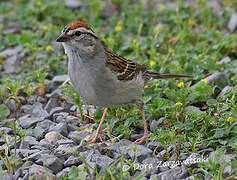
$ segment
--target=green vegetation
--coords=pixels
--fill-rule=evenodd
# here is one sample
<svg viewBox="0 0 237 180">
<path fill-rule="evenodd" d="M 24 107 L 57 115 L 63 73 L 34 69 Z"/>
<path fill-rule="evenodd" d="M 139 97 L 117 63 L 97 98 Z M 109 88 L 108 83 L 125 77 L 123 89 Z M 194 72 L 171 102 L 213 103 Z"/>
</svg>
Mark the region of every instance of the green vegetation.
<svg viewBox="0 0 237 180">
<path fill-rule="evenodd" d="M 160 141 L 166 150 L 168 144 L 172 144 L 180 151 L 187 152 L 194 152 L 198 150 L 197 146 L 215 148 L 217 157 L 221 157 L 226 152 L 230 153 L 237 152 L 237 35 L 226 28 L 232 12 L 224 9 L 222 14 L 218 15 L 212 9 L 207 7 L 207 0 L 197 0 L 196 7 L 184 5 L 186 1 L 177 1 L 174 8 L 166 8 L 165 1 L 158 6 L 154 0 L 146 1 L 134 1 L 111 0 L 116 8 L 114 15 L 106 21 L 99 17 L 105 6 L 105 1 L 91 0 L 85 1 L 90 5 L 77 10 L 67 9 L 61 1 L 55 0 L 12 0 L 14 6 L 0 6 L 0 17 L 5 23 L 0 25 L 0 34 L 8 29 L 8 22 L 17 22 L 22 29 L 21 33 L 15 33 L 0 36 L 0 51 L 14 46 L 21 45 L 27 55 L 20 71 L 21 79 L 17 79 L 13 76 L 1 78 L 0 83 L 0 120 L 4 120 L 9 115 L 9 111 L 5 105 L 12 97 L 20 107 L 21 103 L 18 97 L 20 91 L 23 90 L 29 98 L 37 88 L 39 95 L 44 96 L 46 84 L 44 79 L 52 79 L 55 75 L 67 73 L 67 60 L 65 55 L 57 52 L 52 44 L 60 33 L 61 29 L 70 22 L 82 20 L 92 27 L 108 48 L 123 56 L 149 66 L 152 70 L 162 73 L 191 74 L 194 78 L 188 79 L 153 80 L 146 87 L 144 92 L 145 112 L 147 120 L 156 120 L 160 124 L 156 130 L 149 134 L 149 140 Z M 130 106 L 109 110 L 104 125 L 109 127 L 109 133 L 115 136 L 122 134 L 128 139 L 142 124 L 140 112 L 136 106 Z M 209 165 L 201 164 L 199 168 L 190 169 L 191 174 L 201 170 L 213 179 L 220 179 L 225 165 L 212 159 Z M 222 72 L 228 76 L 228 83 L 220 81 L 209 84 L 205 78 L 216 72 Z M 80 98 L 71 87 L 66 85 L 64 94 L 71 95 L 80 110 L 83 103 Z M 119 173 L 124 174 L 111 168 L 98 176 L 102 179 Z M 224 97 L 217 99 L 218 94 L 228 84 L 233 87 Z M 200 114 L 193 112 L 186 112 L 185 108 L 190 105 L 198 107 L 203 110 Z M 221 6 L 237 7 L 236 2 L 229 0 L 222 0 Z M 73 167 L 67 179 L 76 179 L 79 170 Z M 98 109 L 95 114 L 95 121 L 99 123 L 102 113 L 102 109 Z M 231 62 L 219 64 L 216 62 L 227 56 L 231 58 Z M 179 145 L 184 142 L 190 143 L 190 148 L 178 149 Z M 11 164 L 7 160 L 0 156 L 4 161 L 10 172 L 13 171 Z M 39 53 L 47 55 L 39 60 L 36 58 Z M 0 65 L 4 65 L 4 57 L 0 57 Z M 237 161 L 231 163 L 237 170 Z M 81 172 L 80 176 L 87 172 L 86 170 Z M 167 158 L 170 156 L 167 151 Z"/>
</svg>

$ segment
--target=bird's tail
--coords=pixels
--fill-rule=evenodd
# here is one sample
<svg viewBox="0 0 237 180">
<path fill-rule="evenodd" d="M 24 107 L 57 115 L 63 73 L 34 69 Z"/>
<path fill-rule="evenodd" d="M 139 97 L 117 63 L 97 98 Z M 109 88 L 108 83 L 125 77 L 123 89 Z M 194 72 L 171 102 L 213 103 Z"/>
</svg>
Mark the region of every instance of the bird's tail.
<svg viewBox="0 0 237 180">
<path fill-rule="evenodd" d="M 148 71 L 148 73 L 150 76 L 151 77 L 155 79 L 159 79 L 174 78 L 191 78 L 192 76 L 191 75 L 177 74 L 162 74 L 155 72 Z"/>
</svg>

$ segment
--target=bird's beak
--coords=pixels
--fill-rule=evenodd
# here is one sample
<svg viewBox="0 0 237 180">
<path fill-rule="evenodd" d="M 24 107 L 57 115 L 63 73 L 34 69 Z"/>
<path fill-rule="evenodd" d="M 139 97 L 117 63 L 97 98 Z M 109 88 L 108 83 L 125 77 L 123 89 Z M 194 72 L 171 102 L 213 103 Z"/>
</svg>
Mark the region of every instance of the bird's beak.
<svg viewBox="0 0 237 180">
<path fill-rule="evenodd" d="M 70 40 L 70 36 L 69 36 L 64 33 L 62 33 L 56 40 L 56 42 L 66 42 Z"/>
</svg>

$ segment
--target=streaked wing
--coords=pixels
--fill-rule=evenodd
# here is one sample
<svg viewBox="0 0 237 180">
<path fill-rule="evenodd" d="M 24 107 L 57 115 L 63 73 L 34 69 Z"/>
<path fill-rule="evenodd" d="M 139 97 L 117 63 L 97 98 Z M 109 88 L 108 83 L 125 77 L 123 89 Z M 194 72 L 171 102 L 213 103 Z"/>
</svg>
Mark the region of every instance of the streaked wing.
<svg viewBox="0 0 237 180">
<path fill-rule="evenodd" d="M 117 75 L 118 80 L 123 80 L 128 81 L 126 80 L 131 80 L 137 76 L 140 72 L 144 73 L 147 69 L 146 67 L 135 62 L 124 58 L 116 54 L 107 49 L 106 48 L 107 59 L 106 63 L 109 68 Z"/>
</svg>

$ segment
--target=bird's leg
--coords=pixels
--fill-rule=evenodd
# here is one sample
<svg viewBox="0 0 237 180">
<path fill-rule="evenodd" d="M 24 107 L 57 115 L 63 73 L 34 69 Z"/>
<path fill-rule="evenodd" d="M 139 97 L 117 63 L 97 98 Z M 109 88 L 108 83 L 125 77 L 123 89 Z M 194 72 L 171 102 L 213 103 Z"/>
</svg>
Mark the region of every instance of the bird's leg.
<svg viewBox="0 0 237 180">
<path fill-rule="evenodd" d="M 147 144 L 148 140 L 148 131 L 145 117 L 144 110 L 144 103 L 141 101 L 140 101 L 136 104 L 139 106 L 142 116 L 142 118 L 144 126 L 144 134 L 142 138 L 136 140 L 135 143 L 136 144 L 140 144 L 144 142 L 144 140 Z"/>
<path fill-rule="evenodd" d="M 102 118 L 101 119 L 100 123 L 97 129 L 97 131 L 95 135 L 90 141 L 91 143 L 95 143 L 98 137 L 99 135 L 100 137 L 101 142 L 102 140 L 101 134 L 104 134 L 107 130 L 107 128 L 106 128 L 103 130 L 101 130 L 102 124 L 106 115 L 106 114 L 108 110 L 108 108 L 105 108 L 103 114 Z"/>
</svg>

